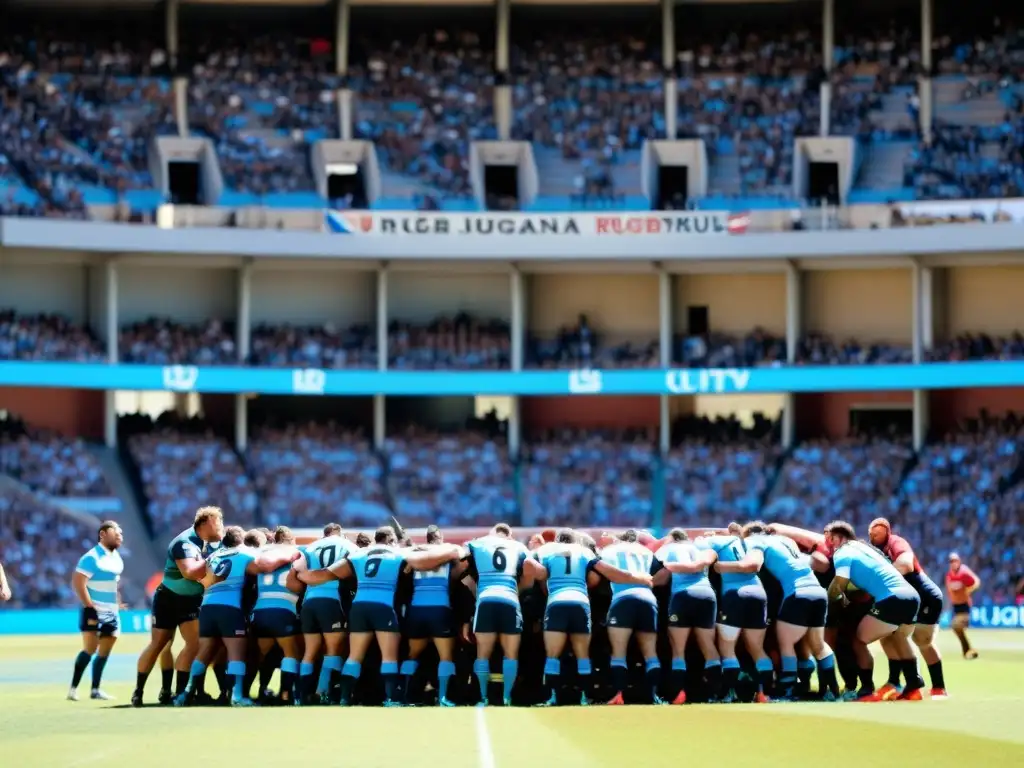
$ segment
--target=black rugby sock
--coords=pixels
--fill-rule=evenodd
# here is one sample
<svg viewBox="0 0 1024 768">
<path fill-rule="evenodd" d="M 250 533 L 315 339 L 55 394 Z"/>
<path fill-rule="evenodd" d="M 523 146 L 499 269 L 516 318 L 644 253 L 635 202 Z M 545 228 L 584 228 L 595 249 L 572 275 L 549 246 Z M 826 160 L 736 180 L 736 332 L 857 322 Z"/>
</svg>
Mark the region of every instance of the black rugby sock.
<svg viewBox="0 0 1024 768">
<path fill-rule="evenodd" d="M 903 662 L 900 660 L 888 659 L 889 674 L 887 683 L 895 687 L 899 687 L 900 685 L 901 672 L 903 668 Z M 910 682 L 909 677 L 907 682 Z"/>
<path fill-rule="evenodd" d="M 904 678 L 906 682 L 906 690 L 916 690 L 924 687 L 924 681 L 919 672 L 916 656 L 914 658 L 901 662 Z"/>
<path fill-rule="evenodd" d="M 863 695 L 873 693 L 875 690 L 873 679 L 873 669 L 867 668 L 860 668 L 859 671 L 860 687 L 858 690 L 858 695 Z"/>
<path fill-rule="evenodd" d="M 136 690 L 140 695 L 144 690 L 149 674 L 148 672 L 138 672 L 136 680 Z"/>
<path fill-rule="evenodd" d="M 190 677 L 190 671 L 186 670 L 187 671 L 176 671 L 175 676 L 175 690 L 174 692 L 176 696 L 184 692 L 188 684 Z"/>
<path fill-rule="evenodd" d="M 88 665 L 91 659 L 91 655 L 84 651 L 80 651 L 75 661 L 72 682 L 72 686 L 77 688 Z"/>
<path fill-rule="evenodd" d="M 92 667 L 92 689 L 99 689 L 102 677 L 108 658 L 107 656 L 97 656 L 93 662 Z"/>
<path fill-rule="evenodd" d="M 935 663 L 928 665 L 929 674 L 933 688 L 940 689 L 945 689 L 944 674 L 943 675 L 942 661 L 940 660 Z"/>
<path fill-rule="evenodd" d="M 161 670 L 161 677 L 162 681 L 161 686 L 161 691 L 171 692 L 174 680 L 174 670 L 173 669 Z M 144 685 L 146 680 L 148 677 L 148 673 L 140 676 L 142 682 L 138 687 L 140 691 Z"/>
<path fill-rule="evenodd" d="M 259 667 L 259 681 L 260 695 L 269 688 L 271 680 L 277 665 L 276 660 L 272 654 L 268 654 Z"/>
<path fill-rule="evenodd" d="M 226 664 L 220 663 L 222 664 L 215 664 L 213 668 L 218 687 L 222 696 L 229 695 L 230 693 L 232 683 L 226 671 Z"/>
</svg>

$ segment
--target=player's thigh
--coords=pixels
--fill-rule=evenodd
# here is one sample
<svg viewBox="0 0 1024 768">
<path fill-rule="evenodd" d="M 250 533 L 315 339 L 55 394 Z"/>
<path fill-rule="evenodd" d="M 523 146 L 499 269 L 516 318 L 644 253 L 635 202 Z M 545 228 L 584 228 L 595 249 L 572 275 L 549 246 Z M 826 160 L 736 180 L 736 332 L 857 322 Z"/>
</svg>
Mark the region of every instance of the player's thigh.
<svg viewBox="0 0 1024 768">
<path fill-rule="evenodd" d="M 261 658 L 265 658 L 272 650 L 276 644 L 275 638 L 270 637 L 262 637 L 256 640 Z"/>
<path fill-rule="evenodd" d="M 178 627 L 178 631 L 181 636 L 184 643 L 188 646 L 197 646 L 199 638 L 199 624 L 198 619 L 194 619 L 181 623 Z"/>
<path fill-rule="evenodd" d="M 454 657 L 455 640 L 451 637 L 439 637 L 432 639 L 438 654 L 439 661 L 452 661 Z"/>
<path fill-rule="evenodd" d="M 410 638 L 408 641 L 408 659 L 415 659 L 419 657 L 428 646 L 430 642 L 427 638 Z"/>
<path fill-rule="evenodd" d="M 99 645 L 99 636 L 95 630 L 81 631 L 83 651 L 91 655 L 95 654 Z"/>
<path fill-rule="evenodd" d="M 742 634 L 745 647 L 750 654 L 755 660 L 765 656 L 764 647 L 764 642 L 766 633 L 766 629 L 744 629 Z"/>
<path fill-rule="evenodd" d="M 698 627 L 693 629 L 692 633 L 705 660 L 712 660 L 720 658 L 716 645 L 716 633 L 714 629 L 702 628 Z"/>
<path fill-rule="evenodd" d="M 560 657 L 564 650 L 568 637 L 565 632 L 544 630 L 543 635 L 544 645 L 546 655 L 551 658 L 556 658 Z"/>
<path fill-rule="evenodd" d="M 817 658 L 824 650 L 826 646 L 825 639 L 825 627 L 809 627 L 802 641 L 802 645 L 806 648 L 807 653 L 807 657 Z"/>
<path fill-rule="evenodd" d="M 401 636 L 399 632 L 395 631 L 376 631 L 375 635 L 380 651 L 383 662 L 396 662 L 398 659 Z"/>
<path fill-rule="evenodd" d="M 715 628 L 716 634 L 716 643 L 720 655 L 724 657 L 731 658 L 736 656 L 736 646 L 740 636 L 741 632 L 740 628 L 718 623 Z"/>
<path fill-rule="evenodd" d="M 584 634 L 576 634 L 570 635 L 570 643 L 574 654 L 578 660 L 583 659 L 589 659 L 592 635 L 589 633 Z"/>
<path fill-rule="evenodd" d="M 518 656 L 522 637 L 521 633 L 515 633 L 513 634 L 500 634 L 499 641 L 505 658 L 510 659 L 518 659 Z"/>
<path fill-rule="evenodd" d="M 645 658 L 657 657 L 657 642 L 658 636 L 656 632 L 638 631 L 635 634 L 639 648 Z"/>
<path fill-rule="evenodd" d="M 201 637 L 199 643 L 196 659 L 201 662 L 208 665 L 213 662 L 222 647 L 222 643 L 218 638 L 208 637 Z"/>
<path fill-rule="evenodd" d="M 496 645 L 498 636 L 493 632 L 477 632 L 475 635 L 477 650 L 477 659 L 485 659 L 489 660 Z"/>
<path fill-rule="evenodd" d="M 361 632 L 350 632 L 349 639 L 349 660 L 358 662 L 362 662 L 374 638 L 373 631 Z"/>
<path fill-rule="evenodd" d="M 304 646 L 303 659 L 309 663 L 318 657 L 321 648 L 322 640 L 320 633 L 314 634 L 304 634 Z"/>
<path fill-rule="evenodd" d="M 118 635 L 114 634 L 107 635 L 98 636 L 97 643 L 97 651 L 100 656 L 109 656 L 118 639 Z"/>
<path fill-rule="evenodd" d="M 934 644 L 938 628 L 938 624 L 917 624 L 914 628 L 912 638 L 915 644 L 921 648 L 926 648 L 930 647 Z"/>
<path fill-rule="evenodd" d="M 807 627 L 794 624 L 781 620 L 776 623 L 776 635 L 779 645 L 781 651 L 786 652 L 786 655 L 792 655 L 790 652 L 794 651 L 796 644 L 800 642 L 807 633 Z"/>
<path fill-rule="evenodd" d="M 248 650 L 248 642 L 247 638 L 239 637 L 225 637 L 221 638 L 226 650 L 228 660 L 234 662 L 245 661 Z"/>
<path fill-rule="evenodd" d="M 687 646 L 691 632 L 691 628 L 687 626 L 670 626 L 668 629 L 668 635 L 674 658 L 684 658 Z"/>
<path fill-rule="evenodd" d="M 323 633 L 323 638 L 325 649 L 325 654 L 331 656 L 341 656 L 342 652 L 348 633 L 344 632 Z"/>
<path fill-rule="evenodd" d="M 872 615 L 868 615 L 861 619 L 856 631 L 856 639 L 865 645 L 870 645 L 871 643 L 893 634 L 898 627 L 895 625 L 884 622 Z"/>
<path fill-rule="evenodd" d="M 301 655 L 302 645 L 302 640 L 301 635 L 292 635 L 277 638 L 277 643 L 281 648 L 284 656 L 288 658 L 297 658 Z"/>
<path fill-rule="evenodd" d="M 633 633 L 633 629 L 622 627 L 608 627 L 607 632 L 612 657 L 625 657 L 628 649 L 630 639 Z"/>
</svg>

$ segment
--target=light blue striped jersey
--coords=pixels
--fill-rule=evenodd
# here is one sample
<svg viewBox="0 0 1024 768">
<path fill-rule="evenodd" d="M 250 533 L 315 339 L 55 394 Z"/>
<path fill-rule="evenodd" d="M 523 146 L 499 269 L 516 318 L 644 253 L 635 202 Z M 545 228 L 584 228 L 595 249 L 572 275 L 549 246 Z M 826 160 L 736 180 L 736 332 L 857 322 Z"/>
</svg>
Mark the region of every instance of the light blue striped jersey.
<svg viewBox="0 0 1024 768">
<path fill-rule="evenodd" d="M 636 574 L 652 574 L 654 566 L 654 553 L 649 549 L 635 542 L 619 542 L 608 546 L 600 551 L 600 559 L 623 570 Z M 612 604 L 624 598 L 634 598 L 656 604 L 656 600 L 652 589 L 644 586 L 632 584 L 613 584 L 611 585 L 612 593 Z"/>
<path fill-rule="evenodd" d="M 375 544 L 363 549 L 357 549 L 349 554 L 349 560 L 358 585 L 352 603 L 362 602 L 379 603 L 394 607 L 396 591 L 405 561 L 401 551 L 393 547 Z"/>
<path fill-rule="evenodd" d="M 546 543 L 533 552 L 531 556 L 547 569 L 548 604 L 569 603 L 589 605 L 587 575 L 598 561 L 597 556 L 589 549 L 578 544 L 562 543 Z"/>
<path fill-rule="evenodd" d="M 917 594 L 903 577 L 881 552 L 870 546 L 858 541 L 848 541 L 838 548 L 833 555 L 836 575 L 847 579 L 857 587 L 866 592 L 877 602 L 893 596 L 911 597 Z"/>
<path fill-rule="evenodd" d="M 234 548 L 220 548 L 213 554 L 208 562 L 209 569 L 221 580 L 208 587 L 203 596 L 202 605 L 225 605 L 241 609 L 243 589 L 245 585 L 247 566 L 257 558 L 257 550 L 242 546 Z"/>
<path fill-rule="evenodd" d="M 444 563 L 437 569 L 429 571 L 414 571 L 413 590 L 410 607 L 450 607 L 449 581 L 451 569 L 451 563 Z"/>
<path fill-rule="evenodd" d="M 98 613 L 118 613 L 118 604 L 117 587 L 124 565 L 120 554 L 116 549 L 108 551 L 102 544 L 98 544 L 80 557 L 75 570 L 87 577 L 86 589 L 92 602 Z"/>
<path fill-rule="evenodd" d="M 305 547 L 303 551 L 307 567 L 311 570 L 317 570 L 331 567 L 348 557 L 350 552 L 356 549 L 355 545 L 345 537 L 340 535 L 335 535 L 322 538 Z M 339 582 L 332 580 L 322 584 L 307 587 L 305 593 L 305 600 L 316 599 L 330 599 L 340 602 Z"/>
<path fill-rule="evenodd" d="M 292 568 L 290 563 L 269 573 L 261 573 L 257 579 L 257 598 L 253 611 L 276 609 L 288 610 L 293 613 L 297 613 L 298 595 L 287 588 L 288 575 Z M 332 582 L 335 586 L 337 592 L 337 582 Z"/>
<path fill-rule="evenodd" d="M 671 542 L 660 547 L 655 556 L 657 560 L 664 564 L 673 563 L 689 564 L 697 561 L 702 551 L 696 544 L 690 541 L 681 541 L 677 542 Z M 692 574 L 672 573 L 670 591 L 672 595 L 682 592 L 691 588 L 698 587 L 710 589 L 711 585 L 708 576 L 708 570 L 706 567 L 700 571 Z"/>
<path fill-rule="evenodd" d="M 475 570 L 477 585 L 477 603 L 493 601 L 519 605 L 519 581 L 528 552 L 524 546 L 515 540 L 493 535 L 488 535 L 466 543 L 466 547 L 469 552 L 471 565 Z"/>
<path fill-rule="evenodd" d="M 742 539 L 730 534 L 717 534 L 710 536 L 697 538 L 694 543 L 698 548 L 710 549 L 716 553 L 721 562 L 739 562 L 745 557 L 747 550 Z M 734 591 L 747 586 L 753 586 L 762 587 L 760 580 L 756 573 L 721 573 L 722 592 Z"/>
<path fill-rule="evenodd" d="M 764 554 L 764 566 L 778 581 L 783 591 L 783 596 L 787 597 L 802 589 L 813 589 L 816 593 L 821 587 L 811 567 L 809 558 L 802 555 L 794 542 L 787 537 L 763 534 L 754 534 L 743 539 L 748 551 L 757 550 Z"/>
</svg>

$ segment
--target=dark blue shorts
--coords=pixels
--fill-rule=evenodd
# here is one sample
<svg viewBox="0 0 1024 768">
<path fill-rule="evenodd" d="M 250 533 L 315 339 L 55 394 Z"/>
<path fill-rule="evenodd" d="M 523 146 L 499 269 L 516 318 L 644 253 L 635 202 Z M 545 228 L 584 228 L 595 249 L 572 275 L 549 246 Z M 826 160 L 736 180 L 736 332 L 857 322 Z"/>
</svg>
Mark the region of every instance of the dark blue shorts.
<svg viewBox="0 0 1024 768">
<path fill-rule="evenodd" d="M 938 623 L 943 606 L 943 599 L 941 591 L 937 585 L 924 573 L 912 573 L 906 575 L 906 581 L 914 588 L 920 599 L 920 607 L 917 618 L 917 624 L 926 625 L 934 625 Z"/>
<path fill-rule="evenodd" d="M 543 627 L 544 631 L 557 632 L 573 635 L 588 635 L 592 633 L 591 611 L 589 605 L 565 601 L 549 604 L 545 611 Z"/>
<path fill-rule="evenodd" d="M 508 602 L 493 600 L 487 601 L 478 603 L 474 619 L 473 629 L 474 633 L 492 633 L 508 635 L 522 634 L 523 620 L 520 605 Z"/>
<path fill-rule="evenodd" d="M 314 598 L 303 602 L 301 609 L 301 629 L 304 634 L 327 634 L 343 632 L 347 629 L 344 613 L 340 601 L 329 598 Z"/>
<path fill-rule="evenodd" d="M 895 626 L 914 624 L 920 607 L 920 601 L 917 594 L 906 596 L 894 595 L 876 602 L 870 610 L 870 614 L 880 621 Z"/>
<path fill-rule="evenodd" d="M 120 627 L 119 614 L 115 612 L 98 611 L 96 619 L 87 619 L 86 614 L 86 609 L 83 608 L 80 614 L 79 628 L 81 632 L 86 632 L 95 633 L 101 637 L 118 637 L 120 634 Z"/>
<path fill-rule="evenodd" d="M 952 607 L 952 611 L 954 615 L 966 614 L 966 615 L 970 616 L 971 608 L 969 604 L 965 603 L 955 604 Z"/>
<path fill-rule="evenodd" d="M 742 629 L 760 630 L 767 628 L 767 597 L 763 587 L 756 585 L 748 585 L 735 590 L 723 591 L 719 601 L 717 623 L 727 626 Z"/>
<path fill-rule="evenodd" d="M 821 588 L 816 589 L 800 590 L 784 598 L 780 607 L 777 620 L 800 627 L 813 628 L 825 626 L 828 612 L 828 604 L 827 593 Z"/>
<path fill-rule="evenodd" d="M 176 593 L 161 584 L 154 593 L 152 605 L 152 627 L 156 629 L 171 630 L 175 629 L 181 624 L 198 619 L 203 594 L 189 595 L 184 595 Z"/>
<path fill-rule="evenodd" d="M 638 632 L 657 633 L 657 604 L 634 597 L 624 597 L 611 604 L 608 613 L 607 625 L 609 629 L 613 628 L 628 629 Z"/>
<path fill-rule="evenodd" d="M 708 587 L 703 589 L 687 589 L 673 595 L 670 601 L 668 618 L 670 627 L 685 628 L 714 629 L 717 613 L 717 601 L 714 591 Z"/>
<path fill-rule="evenodd" d="M 243 638 L 247 635 L 245 617 L 241 609 L 228 605 L 210 604 L 201 606 L 199 613 L 199 631 L 202 638 Z"/>
<path fill-rule="evenodd" d="M 299 633 L 300 629 L 297 615 L 292 611 L 281 608 L 270 608 L 253 611 L 252 627 L 254 635 L 258 638 L 275 638 L 291 637 Z"/>
<path fill-rule="evenodd" d="M 454 635 L 452 613 L 451 608 L 444 606 L 424 606 L 410 606 L 405 619 L 405 632 L 410 639 L 450 638 Z"/>
<path fill-rule="evenodd" d="M 397 615 L 393 607 L 387 604 L 370 602 L 353 602 L 350 610 L 349 621 L 349 631 L 353 633 L 362 632 L 400 632 Z"/>
</svg>

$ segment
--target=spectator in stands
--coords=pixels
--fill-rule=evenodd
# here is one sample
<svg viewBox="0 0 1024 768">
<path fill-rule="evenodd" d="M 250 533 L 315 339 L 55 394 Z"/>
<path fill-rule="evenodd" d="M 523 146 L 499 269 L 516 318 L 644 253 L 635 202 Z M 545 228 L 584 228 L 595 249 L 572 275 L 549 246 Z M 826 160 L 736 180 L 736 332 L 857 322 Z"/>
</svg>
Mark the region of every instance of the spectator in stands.
<svg viewBox="0 0 1024 768">
<path fill-rule="evenodd" d="M 309 367 L 327 369 L 366 368 L 377 369 L 376 331 L 366 324 L 357 324 L 343 330 L 338 328 L 331 322 L 318 326 L 267 325 L 263 323 L 252 330 L 250 362 L 254 365 Z"/>
<path fill-rule="evenodd" d="M 74 324 L 65 316 L 54 314 L 22 315 L 10 309 L 0 309 L 0 360 L 36 360 L 90 362 L 104 361 L 106 357 L 98 342 L 88 329 Z"/>
<path fill-rule="evenodd" d="M 510 330 L 507 322 L 495 319 L 482 321 L 462 311 L 450 318 L 442 316 L 425 325 L 395 321 L 389 324 L 389 366 L 396 368 L 419 369 L 508 369 L 510 365 Z"/>
<path fill-rule="evenodd" d="M 234 364 L 238 362 L 234 338 L 227 325 L 218 320 L 210 320 L 203 324 L 192 324 L 180 323 L 170 319 L 153 317 L 127 326 L 120 331 L 119 349 L 121 362 L 159 365 L 182 364 L 201 365 Z"/>
<path fill-rule="evenodd" d="M 574 326 L 564 326 L 552 338 L 530 333 L 526 341 L 526 360 L 528 365 L 545 368 L 633 368 L 658 367 L 660 363 L 660 348 L 655 331 L 646 339 L 626 339 L 603 335 L 595 331 L 586 315 L 581 314 Z"/>
<path fill-rule="evenodd" d="M 813 365 L 828 365 L 843 364 L 858 365 L 883 363 L 888 364 L 913 362 L 913 354 L 910 345 L 899 345 L 884 343 L 864 344 L 852 338 L 838 344 L 827 334 L 810 333 L 800 341 L 797 351 L 797 360 L 802 363 Z"/>
<path fill-rule="evenodd" d="M 31 488 L 54 498 L 79 498 L 111 496 L 111 491 L 98 460 L 92 455 L 82 439 L 68 439 L 54 433 L 35 430 L 26 430 L 23 424 L 10 420 L 0 421 L 0 471 Z"/>
</svg>

